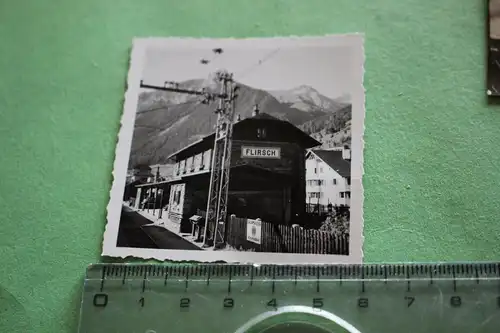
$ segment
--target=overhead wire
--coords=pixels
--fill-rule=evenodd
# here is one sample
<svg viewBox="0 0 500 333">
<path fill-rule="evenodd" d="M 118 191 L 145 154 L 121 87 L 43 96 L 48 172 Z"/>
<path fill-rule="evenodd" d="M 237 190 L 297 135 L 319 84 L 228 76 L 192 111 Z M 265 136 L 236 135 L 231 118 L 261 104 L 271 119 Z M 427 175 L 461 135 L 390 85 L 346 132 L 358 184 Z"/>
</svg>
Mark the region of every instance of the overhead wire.
<svg viewBox="0 0 500 333">
<path fill-rule="evenodd" d="M 163 110 L 167 110 L 170 108 L 185 105 L 190 104 L 197 103 L 201 102 L 198 100 L 191 100 L 186 102 L 164 106 L 149 109 L 141 110 L 137 111 L 136 114 L 140 114 L 158 111 Z"/>
<path fill-rule="evenodd" d="M 236 76 L 238 81 L 239 81 L 247 75 L 252 72 L 257 68 L 275 56 L 281 49 L 282 48 L 278 48 L 273 50 L 268 53 L 257 62 L 251 65 L 244 70 L 242 72 L 240 75 Z M 269 95 L 265 94 L 262 94 L 264 95 L 254 104 L 258 105 Z"/>
<path fill-rule="evenodd" d="M 263 64 L 277 54 L 281 49 L 282 48 L 278 48 L 273 50 L 267 54 L 261 59 L 260 59 L 257 63 L 253 64 L 240 73 L 239 77 L 238 75 L 238 80 L 240 80 L 248 74 L 255 68 L 262 65 Z"/>
</svg>

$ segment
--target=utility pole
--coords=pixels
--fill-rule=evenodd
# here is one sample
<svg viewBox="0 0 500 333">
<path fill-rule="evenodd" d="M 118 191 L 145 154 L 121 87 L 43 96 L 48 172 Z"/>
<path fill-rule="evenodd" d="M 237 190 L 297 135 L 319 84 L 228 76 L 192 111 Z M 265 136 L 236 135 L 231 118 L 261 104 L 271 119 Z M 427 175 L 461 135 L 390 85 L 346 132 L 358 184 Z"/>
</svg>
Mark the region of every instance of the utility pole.
<svg viewBox="0 0 500 333">
<path fill-rule="evenodd" d="M 217 78 L 221 83 L 221 88 L 220 95 L 227 97 L 219 99 L 219 107 L 216 111 L 218 116 L 213 148 L 212 169 L 207 202 L 207 213 L 205 221 L 204 240 L 204 247 L 219 246 L 225 242 L 225 226 L 227 219 L 228 197 L 229 188 L 230 170 L 232 143 L 232 134 L 235 111 L 234 113 L 237 87 L 234 84 L 233 75 L 226 72 L 217 72 Z"/>
<path fill-rule="evenodd" d="M 213 101 L 218 100 L 218 106 L 215 112 L 217 115 L 217 119 L 213 150 L 212 155 L 210 179 L 208 194 L 204 233 L 204 247 L 217 246 L 225 242 L 225 225 L 227 217 L 228 195 L 229 187 L 231 154 L 232 144 L 232 135 L 235 111 L 235 103 L 237 88 L 234 83 L 233 78 L 233 74 L 223 71 L 216 72 L 216 79 L 221 83 L 220 92 L 209 92 L 205 89 L 197 90 L 192 90 L 179 88 L 179 83 L 167 81 L 163 87 L 159 86 L 145 85 L 141 80 L 140 87 L 145 88 L 202 96 L 203 97 L 202 104 L 209 104 Z"/>
</svg>

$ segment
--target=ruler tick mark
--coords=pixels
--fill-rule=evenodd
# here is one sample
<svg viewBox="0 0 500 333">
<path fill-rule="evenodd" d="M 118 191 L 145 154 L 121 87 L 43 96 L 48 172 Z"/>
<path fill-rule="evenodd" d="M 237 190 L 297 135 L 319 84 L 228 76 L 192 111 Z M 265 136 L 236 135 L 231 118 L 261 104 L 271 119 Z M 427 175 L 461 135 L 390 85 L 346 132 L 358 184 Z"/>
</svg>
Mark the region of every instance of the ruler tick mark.
<svg viewBox="0 0 500 333">
<path fill-rule="evenodd" d="M 411 284 L 409 270 L 407 267 L 406 272 L 407 286 L 407 290 L 408 292 L 411 291 Z"/>
<path fill-rule="evenodd" d="M 273 270 L 272 283 L 272 292 L 274 295 L 275 291 L 275 266 L 273 266 Z"/>
<path fill-rule="evenodd" d="M 144 293 L 146 287 L 147 273 L 147 269 L 145 269 L 143 277 L 142 286 L 142 292 Z"/>
<path fill-rule="evenodd" d="M 126 280 L 127 272 L 127 268 L 125 267 L 123 271 L 122 285 L 123 284 L 125 284 Z"/>
<path fill-rule="evenodd" d="M 455 273 L 455 266 L 452 266 L 452 277 L 453 287 L 453 291 L 456 292 L 457 290 L 457 283 Z"/>
<path fill-rule="evenodd" d="M 361 292 L 364 293 L 365 291 L 365 280 L 364 271 L 364 267 L 361 267 L 361 289 L 362 287 Z"/>
<path fill-rule="evenodd" d="M 189 277 L 189 271 L 186 271 L 185 286 L 186 291 L 188 289 Z"/>
<path fill-rule="evenodd" d="M 229 271 L 228 284 L 228 293 L 231 293 L 231 289 L 232 275 L 232 271 L 231 267 L 229 267 Z"/>
<path fill-rule="evenodd" d="M 250 286 L 254 285 L 253 284 L 254 274 L 254 267 L 252 266 L 250 270 Z"/>
<path fill-rule="evenodd" d="M 388 281 L 387 280 L 388 277 L 387 268 L 386 266 L 383 266 L 384 274 L 384 282 L 386 285 Z"/>
<path fill-rule="evenodd" d="M 316 292 L 319 292 L 320 290 L 320 270 L 318 266 L 317 270 L 316 285 Z"/>
<path fill-rule="evenodd" d="M 211 270 L 209 266 L 207 276 L 207 282 L 206 280 L 207 287 L 210 283 L 210 274 Z"/>
<path fill-rule="evenodd" d="M 106 268 L 105 265 L 102 269 L 102 273 L 100 285 L 100 291 L 102 292 L 104 288 L 104 281 L 106 272 Z"/>
<path fill-rule="evenodd" d="M 164 282 L 164 286 L 168 285 L 167 284 L 168 278 L 168 271 L 165 275 Z"/>
</svg>

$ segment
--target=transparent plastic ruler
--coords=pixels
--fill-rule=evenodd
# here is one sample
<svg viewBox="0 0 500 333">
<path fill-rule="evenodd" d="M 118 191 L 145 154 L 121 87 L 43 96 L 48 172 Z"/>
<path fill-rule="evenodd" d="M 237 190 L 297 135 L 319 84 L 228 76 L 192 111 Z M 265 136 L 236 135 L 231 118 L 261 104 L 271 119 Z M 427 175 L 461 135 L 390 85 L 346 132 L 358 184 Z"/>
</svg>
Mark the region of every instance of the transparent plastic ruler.
<svg viewBox="0 0 500 333">
<path fill-rule="evenodd" d="M 267 266 L 208 264 L 172 266 L 160 265 L 113 264 L 92 265 L 88 269 L 84 284 L 79 333 L 121 332 L 126 333 L 238 333 L 242 332 L 291 333 L 351 332 L 374 333 L 440 333 L 453 332 L 500 333 L 500 264 L 494 263 L 450 264 L 333 265 L 321 266 Z"/>
</svg>

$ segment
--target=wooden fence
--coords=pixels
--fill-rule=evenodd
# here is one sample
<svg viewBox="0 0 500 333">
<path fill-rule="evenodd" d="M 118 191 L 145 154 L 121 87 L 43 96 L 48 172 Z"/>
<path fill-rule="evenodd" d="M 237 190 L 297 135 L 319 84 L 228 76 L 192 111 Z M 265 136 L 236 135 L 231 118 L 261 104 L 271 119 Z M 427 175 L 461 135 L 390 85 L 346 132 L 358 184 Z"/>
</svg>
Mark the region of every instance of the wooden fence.
<svg viewBox="0 0 500 333">
<path fill-rule="evenodd" d="M 294 227 L 263 222 L 261 222 L 261 231 L 260 244 L 253 242 L 247 240 L 247 219 L 232 216 L 229 220 L 226 228 L 227 242 L 230 246 L 238 250 L 248 251 L 263 252 L 295 253 L 312 254 L 328 254 L 349 255 L 349 235 L 341 236 L 313 229 L 304 229 L 300 227 Z"/>
</svg>

